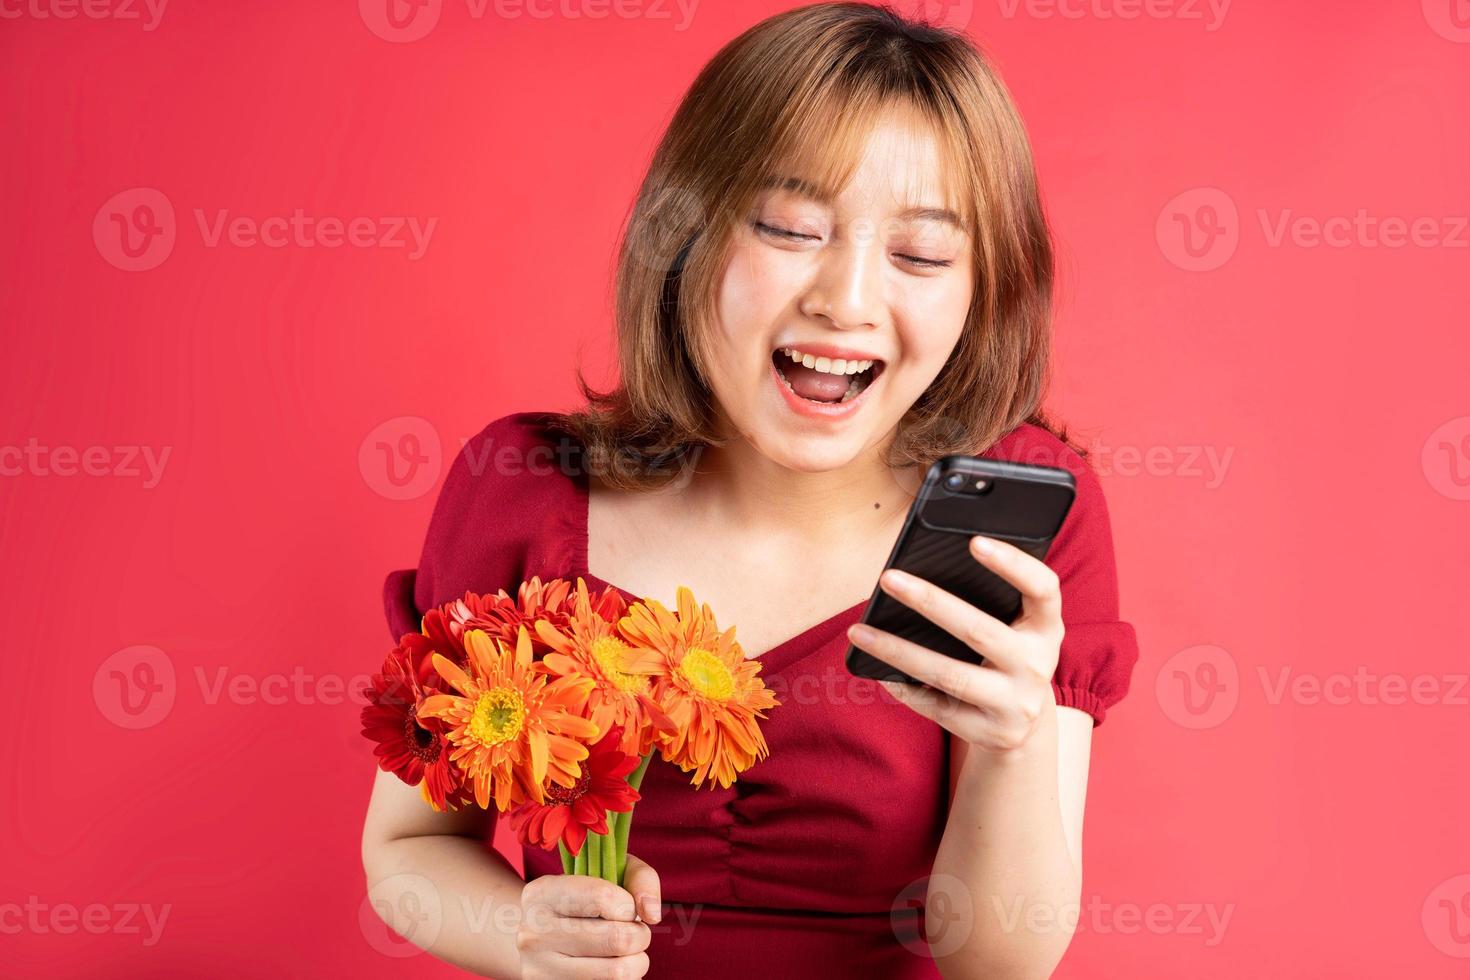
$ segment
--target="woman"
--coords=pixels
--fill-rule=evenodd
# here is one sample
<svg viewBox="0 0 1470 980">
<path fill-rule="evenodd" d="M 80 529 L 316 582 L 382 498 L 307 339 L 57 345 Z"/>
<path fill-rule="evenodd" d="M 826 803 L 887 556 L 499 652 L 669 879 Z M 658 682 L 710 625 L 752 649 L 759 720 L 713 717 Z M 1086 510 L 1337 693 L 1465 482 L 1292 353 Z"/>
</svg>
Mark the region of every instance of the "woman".
<svg viewBox="0 0 1470 980">
<path fill-rule="evenodd" d="M 621 383 L 577 413 L 521 412 L 496 420 L 468 444 L 446 480 L 417 571 L 390 576 L 387 592 L 393 634 L 415 630 L 422 610 L 465 593 L 509 589 L 530 576 L 583 576 L 591 586 L 671 601 L 681 583 L 720 613 L 782 703 L 762 725 L 771 753 L 727 789 L 693 791 L 673 765 L 650 766 L 634 824 L 626 888 L 560 872 L 554 852 L 526 850 L 526 882 L 487 845 L 492 817 L 473 809 L 438 814 L 389 773 L 378 773 L 363 838 L 365 867 L 384 909 L 415 882 L 432 881 L 442 912 L 427 946 L 438 957 L 493 977 L 720 976 L 1043 977 L 1066 950 L 1080 890 L 1082 817 L 1092 728 L 1126 691 L 1137 643 L 1120 620 L 1109 524 L 1097 478 L 1038 413 L 1046 373 L 1053 259 L 1024 132 L 1004 87 L 966 40 L 861 4 L 798 8 L 760 23 L 720 51 L 694 82 L 661 141 L 630 219 L 617 269 Z M 1070 468 L 1079 494 L 1044 564 L 1001 542 L 976 537 L 972 554 L 1022 591 L 1023 615 L 1009 626 L 922 582 L 886 572 L 881 587 L 984 653 L 985 666 L 965 665 L 858 624 L 928 462 L 959 451 Z M 882 687 L 848 675 L 841 661 L 849 641 L 931 685 Z"/>
</svg>

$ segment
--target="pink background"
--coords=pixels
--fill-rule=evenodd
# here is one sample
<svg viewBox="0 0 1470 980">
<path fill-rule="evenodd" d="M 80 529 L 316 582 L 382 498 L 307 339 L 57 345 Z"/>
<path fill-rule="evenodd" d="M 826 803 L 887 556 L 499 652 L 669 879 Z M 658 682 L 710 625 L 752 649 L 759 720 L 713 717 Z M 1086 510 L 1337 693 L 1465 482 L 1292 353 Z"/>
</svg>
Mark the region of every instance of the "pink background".
<svg viewBox="0 0 1470 980">
<path fill-rule="evenodd" d="M 381 3 L 172 2 L 155 23 L 146 7 L 28 0 L 2 8 L 5 358 L 0 363 L 0 528 L 8 648 L 0 694 L 0 940 L 7 974 L 73 976 L 452 975 L 427 956 L 407 957 L 365 911 L 358 836 L 373 764 L 342 686 L 376 665 L 388 641 L 378 597 L 384 572 L 414 562 L 446 457 L 493 416 L 573 404 L 572 361 L 580 350 L 599 381 L 610 355 L 608 284 L 616 232 L 654 142 L 684 86 L 720 44 L 780 5 L 635 3 L 620 18 L 585 0 L 540 9 L 433 0 L 403 29 L 390 28 Z M 1462 761 L 1470 735 L 1464 619 L 1470 479 L 1465 313 L 1470 297 L 1470 13 L 1462 0 L 1360 5 L 1188 2 L 998 0 L 949 8 L 997 58 L 1031 130 L 1062 263 L 1053 405 L 1096 449 L 1114 520 L 1125 611 L 1143 643 L 1132 691 L 1097 732 L 1089 798 L 1082 926 L 1059 977 L 1452 977 L 1470 969 L 1470 801 Z M 212 230 L 220 212 L 258 222 L 295 213 L 365 220 L 359 243 L 406 216 L 436 222 L 423 252 L 288 234 L 279 248 Z M 143 203 L 160 233 L 130 258 L 114 221 Z M 151 938 L 139 905 L 169 916 Z"/>
</svg>

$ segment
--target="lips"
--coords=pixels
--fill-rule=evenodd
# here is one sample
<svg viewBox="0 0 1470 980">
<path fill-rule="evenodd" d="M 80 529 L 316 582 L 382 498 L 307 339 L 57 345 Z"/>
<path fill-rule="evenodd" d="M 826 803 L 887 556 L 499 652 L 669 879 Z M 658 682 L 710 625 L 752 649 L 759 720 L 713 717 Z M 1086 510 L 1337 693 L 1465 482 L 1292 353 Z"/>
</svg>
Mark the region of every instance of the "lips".
<svg viewBox="0 0 1470 980">
<path fill-rule="evenodd" d="M 874 380 L 847 400 L 827 401 L 814 400 L 802 396 L 795 391 L 778 368 L 773 357 L 769 370 L 774 388 L 785 407 L 796 416 L 806 420 L 834 424 L 845 421 L 856 415 L 870 398 L 870 393 L 878 382 Z M 877 379 L 880 365 L 875 364 L 870 373 Z"/>
<path fill-rule="evenodd" d="M 772 355 L 772 362 L 783 385 L 795 396 L 805 401 L 828 405 L 845 403 L 857 397 L 881 374 L 884 365 L 881 359 L 862 356 L 859 352 L 817 345 L 779 347 Z"/>
</svg>

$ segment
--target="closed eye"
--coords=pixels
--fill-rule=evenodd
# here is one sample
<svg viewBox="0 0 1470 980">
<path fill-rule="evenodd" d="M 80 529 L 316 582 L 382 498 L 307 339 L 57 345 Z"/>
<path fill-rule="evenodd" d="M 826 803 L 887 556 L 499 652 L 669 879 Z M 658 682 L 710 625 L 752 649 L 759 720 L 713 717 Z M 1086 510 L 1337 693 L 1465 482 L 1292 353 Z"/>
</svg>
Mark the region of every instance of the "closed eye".
<svg viewBox="0 0 1470 980">
<path fill-rule="evenodd" d="M 820 236 L 801 233 L 773 226 L 760 221 L 756 221 L 752 224 L 758 231 L 778 237 L 794 241 L 807 241 L 820 240 Z"/>
<path fill-rule="evenodd" d="M 756 220 L 751 223 L 757 231 L 776 237 L 791 241 L 820 241 L 822 236 L 802 233 L 778 227 Z M 919 268 L 945 268 L 953 265 L 953 260 L 939 260 L 904 254 L 895 254 L 895 258 Z"/>
<path fill-rule="evenodd" d="M 953 264 L 953 260 L 937 260 L 902 254 L 899 254 L 894 257 L 917 266 L 927 268 L 939 268 L 948 267 Z"/>
</svg>

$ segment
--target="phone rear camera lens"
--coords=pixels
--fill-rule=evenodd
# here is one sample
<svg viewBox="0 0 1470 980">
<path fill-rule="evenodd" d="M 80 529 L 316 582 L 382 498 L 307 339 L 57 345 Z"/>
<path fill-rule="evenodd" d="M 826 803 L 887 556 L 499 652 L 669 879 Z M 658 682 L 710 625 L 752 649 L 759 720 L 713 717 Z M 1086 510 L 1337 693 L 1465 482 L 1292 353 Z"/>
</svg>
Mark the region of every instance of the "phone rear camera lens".
<svg viewBox="0 0 1470 980">
<path fill-rule="evenodd" d="M 944 484 L 945 488 L 951 490 L 958 490 L 965 485 L 965 475 L 961 473 L 950 473 L 945 477 Z"/>
</svg>

